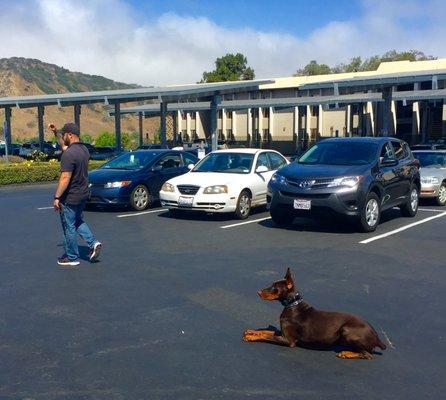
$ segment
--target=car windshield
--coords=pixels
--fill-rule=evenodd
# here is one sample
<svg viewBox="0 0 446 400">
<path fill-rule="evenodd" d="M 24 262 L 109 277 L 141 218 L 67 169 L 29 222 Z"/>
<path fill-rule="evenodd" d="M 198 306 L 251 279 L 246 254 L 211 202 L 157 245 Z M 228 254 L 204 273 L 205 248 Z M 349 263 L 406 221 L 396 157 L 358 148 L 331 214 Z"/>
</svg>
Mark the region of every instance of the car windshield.
<svg viewBox="0 0 446 400">
<path fill-rule="evenodd" d="M 160 153 L 154 152 L 143 151 L 145 152 L 133 152 L 125 153 L 113 159 L 102 166 L 101 169 L 113 169 L 134 170 L 138 170 L 143 168 L 149 164 Z"/>
<path fill-rule="evenodd" d="M 322 142 L 315 145 L 304 154 L 298 161 L 301 165 L 302 164 L 342 165 L 364 165 L 373 162 L 376 158 L 378 146 L 374 143 L 360 142 L 347 142 L 337 141 L 335 142 Z"/>
<path fill-rule="evenodd" d="M 414 157 L 418 159 L 421 167 L 434 168 L 446 168 L 446 152 L 413 152 Z"/>
<path fill-rule="evenodd" d="M 209 172 L 226 173 L 247 174 L 250 172 L 254 157 L 254 154 L 244 153 L 234 153 L 225 152 L 221 153 L 211 153 L 196 165 L 192 172 Z"/>
</svg>

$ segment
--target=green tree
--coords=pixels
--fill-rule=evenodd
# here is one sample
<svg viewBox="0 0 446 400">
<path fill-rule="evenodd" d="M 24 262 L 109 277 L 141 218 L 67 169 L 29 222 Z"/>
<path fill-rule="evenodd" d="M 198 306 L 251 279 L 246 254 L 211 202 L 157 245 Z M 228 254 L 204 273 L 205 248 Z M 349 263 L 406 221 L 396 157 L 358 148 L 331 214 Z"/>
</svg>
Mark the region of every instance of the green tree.
<svg viewBox="0 0 446 400">
<path fill-rule="evenodd" d="M 93 139 L 91 135 L 87 133 L 83 133 L 82 132 L 81 137 L 82 142 L 90 144 L 93 142 Z"/>
<path fill-rule="evenodd" d="M 209 72 L 204 72 L 200 83 L 220 82 L 227 81 L 250 80 L 254 79 L 255 75 L 254 70 L 247 66 L 247 59 L 242 53 L 232 54 L 229 53 L 215 61 L 216 69 Z"/>
<path fill-rule="evenodd" d="M 105 131 L 106 132 L 102 132 L 96 139 L 95 142 L 95 146 L 101 146 L 99 147 L 106 146 L 115 146 L 116 144 L 116 140 L 115 135 L 109 132 Z"/>
<path fill-rule="evenodd" d="M 332 73 L 331 69 L 328 65 L 324 64 L 320 64 L 315 60 L 311 60 L 303 69 L 299 69 L 294 76 L 306 76 L 319 75 L 323 75 Z"/>
</svg>

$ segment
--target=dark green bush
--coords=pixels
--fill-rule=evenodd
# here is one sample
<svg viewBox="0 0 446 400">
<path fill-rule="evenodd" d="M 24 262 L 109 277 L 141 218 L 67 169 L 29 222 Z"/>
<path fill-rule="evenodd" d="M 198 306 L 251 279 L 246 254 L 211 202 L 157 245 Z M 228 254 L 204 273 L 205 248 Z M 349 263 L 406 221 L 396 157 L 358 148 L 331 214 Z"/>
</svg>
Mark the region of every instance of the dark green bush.
<svg viewBox="0 0 446 400">
<path fill-rule="evenodd" d="M 22 183 L 41 182 L 45 182 L 57 180 L 59 177 L 60 171 L 60 167 L 59 163 L 55 161 L 45 162 L 34 162 L 28 161 L 28 162 L 4 164 L 0 164 L 0 185 L 4 185 Z M 90 170 L 97 168 L 105 162 L 101 161 L 90 161 L 89 166 Z"/>
</svg>

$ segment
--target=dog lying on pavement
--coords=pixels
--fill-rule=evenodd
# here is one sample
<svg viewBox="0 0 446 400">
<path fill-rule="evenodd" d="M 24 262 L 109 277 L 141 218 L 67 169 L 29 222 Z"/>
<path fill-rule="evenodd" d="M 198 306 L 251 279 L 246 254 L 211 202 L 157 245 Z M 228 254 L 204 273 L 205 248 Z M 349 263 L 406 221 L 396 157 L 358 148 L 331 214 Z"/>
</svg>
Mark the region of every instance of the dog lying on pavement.
<svg viewBox="0 0 446 400">
<path fill-rule="evenodd" d="M 294 347 L 298 345 L 304 347 L 328 348 L 335 345 L 340 345 L 349 350 L 338 352 L 337 357 L 351 359 L 373 359 L 372 353 L 376 347 L 387 349 L 375 330 L 369 323 L 354 315 L 346 313 L 317 310 L 305 302 L 295 287 L 294 281 L 291 275 L 291 271 L 288 267 L 284 279 L 275 282 L 269 287 L 258 291 L 259 296 L 265 300 L 279 300 L 285 308 L 280 317 L 281 331 L 263 330 L 246 330 L 243 337 L 244 341 L 253 342 L 258 341 L 269 342 L 285 346 Z"/>
</svg>

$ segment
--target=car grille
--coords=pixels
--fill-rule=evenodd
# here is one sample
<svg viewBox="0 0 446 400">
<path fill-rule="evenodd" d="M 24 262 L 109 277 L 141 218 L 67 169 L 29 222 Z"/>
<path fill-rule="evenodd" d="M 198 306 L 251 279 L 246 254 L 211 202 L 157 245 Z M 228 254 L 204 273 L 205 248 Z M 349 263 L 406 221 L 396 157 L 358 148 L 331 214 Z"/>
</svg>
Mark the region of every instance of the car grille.
<svg viewBox="0 0 446 400">
<path fill-rule="evenodd" d="M 200 187 L 199 186 L 189 185 L 178 185 L 177 187 L 179 191 L 181 194 L 190 195 L 195 195 L 198 191 Z"/>
<path fill-rule="evenodd" d="M 284 191 L 280 191 L 280 193 L 284 196 L 296 198 L 313 199 L 325 199 L 330 197 L 330 193 L 323 193 L 319 194 L 311 193 L 297 193 Z"/>
<path fill-rule="evenodd" d="M 318 179 L 320 180 L 312 179 L 298 179 L 286 178 L 287 183 L 293 186 L 301 188 L 308 190 L 309 189 L 318 189 L 327 188 L 329 183 L 333 181 L 333 179 Z M 303 187 L 301 185 L 303 182 L 305 186 L 305 183 L 309 184 L 309 186 Z"/>
</svg>

